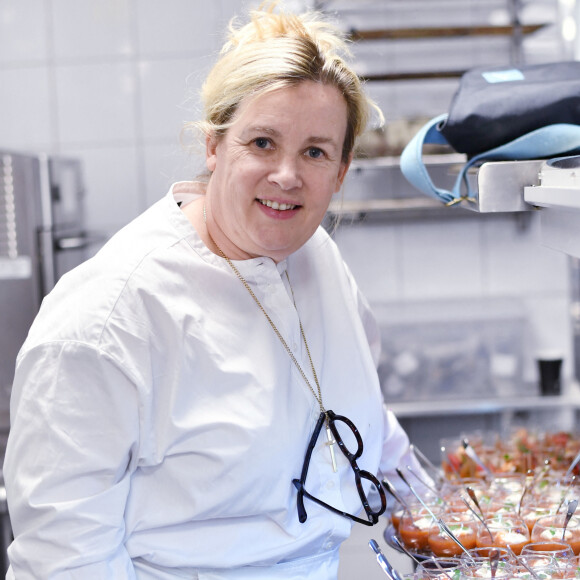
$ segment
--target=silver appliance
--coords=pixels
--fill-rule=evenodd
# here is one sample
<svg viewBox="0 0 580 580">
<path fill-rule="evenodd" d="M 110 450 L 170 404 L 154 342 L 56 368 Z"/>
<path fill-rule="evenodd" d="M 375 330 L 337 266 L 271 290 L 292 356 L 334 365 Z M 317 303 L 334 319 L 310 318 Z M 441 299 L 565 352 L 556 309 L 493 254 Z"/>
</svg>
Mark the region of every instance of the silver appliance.
<svg viewBox="0 0 580 580">
<path fill-rule="evenodd" d="M 86 259 L 88 246 L 95 240 L 86 234 L 84 222 L 84 192 L 81 163 L 76 159 L 38 154 L 28 154 L 0 151 L 0 453 L 3 458 L 9 426 L 9 397 L 14 374 L 15 359 L 44 297 L 63 274 Z M 0 570 L 7 570 L 6 548 L 11 540 L 11 530 L 7 512 L 4 486 L 0 484 Z"/>
<path fill-rule="evenodd" d="M 86 259 L 86 250 L 91 241 L 84 228 L 84 188 L 80 161 L 70 158 L 42 155 L 35 155 L 0 151 L 0 432 L 8 430 L 8 405 L 16 355 L 39 308 L 42 299 L 54 286 L 60 276 Z"/>
</svg>

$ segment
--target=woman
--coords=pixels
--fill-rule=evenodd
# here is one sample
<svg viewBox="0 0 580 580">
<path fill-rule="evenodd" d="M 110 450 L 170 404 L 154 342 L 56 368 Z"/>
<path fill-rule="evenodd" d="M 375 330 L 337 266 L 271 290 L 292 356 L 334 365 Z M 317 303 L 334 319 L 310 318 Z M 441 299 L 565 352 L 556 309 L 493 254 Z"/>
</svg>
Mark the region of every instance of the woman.
<svg viewBox="0 0 580 580">
<path fill-rule="evenodd" d="M 255 11 L 249 23 L 235 30 L 204 86 L 207 183 L 175 183 L 168 195 L 114 236 L 95 257 L 64 277 L 46 299 L 18 358 L 11 405 L 12 427 L 5 465 L 6 486 L 15 539 L 9 550 L 11 564 L 8 579 L 142 579 L 337 578 L 339 544 L 348 537 L 353 521 L 374 524 L 385 508 L 376 477 L 408 462 L 408 440 L 393 416 L 383 408 L 376 368 L 379 336 L 367 306 L 333 242 L 319 226 L 333 195 L 340 189 L 351 160 L 355 139 L 365 127 L 370 109 L 356 76 L 338 55 L 344 44 L 332 28 L 312 15 L 296 16 Z"/>
</svg>

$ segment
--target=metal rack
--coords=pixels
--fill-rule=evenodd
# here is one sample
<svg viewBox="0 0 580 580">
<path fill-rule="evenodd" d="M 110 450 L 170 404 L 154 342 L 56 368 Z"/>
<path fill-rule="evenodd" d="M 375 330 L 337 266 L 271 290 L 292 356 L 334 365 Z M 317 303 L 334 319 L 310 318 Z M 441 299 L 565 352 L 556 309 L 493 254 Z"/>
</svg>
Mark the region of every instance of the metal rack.
<svg viewBox="0 0 580 580">
<path fill-rule="evenodd" d="M 328 219 L 337 219 L 347 217 L 353 221 L 373 217 L 384 220 L 390 217 L 423 219 L 428 218 L 468 218 L 480 214 L 517 213 L 534 211 L 538 208 L 524 200 L 524 187 L 538 185 L 542 160 L 487 162 L 468 171 L 468 177 L 475 201 L 465 201 L 455 206 L 447 206 L 440 201 L 415 191 L 404 179 L 400 171 L 398 157 L 353 161 L 354 176 L 348 177 L 343 198 L 332 202 L 328 211 Z M 434 181 L 438 186 L 451 188 L 461 167 L 466 161 L 465 156 L 460 154 L 424 156 L 425 165 L 438 177 Z M 361 183 L 372 172 L 380 173 L 385 186 L 383 191 L 377 192 L 374 188 L 381 178 L 368 184 L 368 198 L 357 194 L 356 189 L 366 189 Z M 388 191 L 392 186 L 395 191 Z"/>
<path fill-rule="evenodd" d="M 436 2 L 421 0 L 364 0 L 354 3 L 343 0 L 325 0 L 314 3 L 316 8 L 333 16 L 354 43 L 354 52 L 363 79 L 373 81 L 419 80 L 458 78 L 467 69 L 480 64 L 490 65 L 517 64 L 541 58 L 555 61 L 555 55 L 541 54 L 535 55 L 526 50 L 529 40 L 541 34 L 556 40 L 555 46 L 560 44 L 558 1 L 552 0 L 480 0 L 469 2 L 462 0 L 440 0 Z M 418 63 L 405 63 L 402 54 L 429 46 Z M 373 72 L 368 65 L 374 54 L 387 56 Z M 456 52 L 454 62 L 449 67 L 449 47 Z M 391 47 L 400 47 L 401 51 L 389 52 Z M 475 52 L 469 49 L 477 42 Z M 403 60 L 400 64 L 393 60 Z M 387 58 L 391 54 L 396 58 Z"/>
<path fill-rule="evenodd" d="M 418 129 L 416 122 L 447 110 L 457 86 L 459 78 L 467 69 L 484 64 L 497 65 L 553 60 L 564 55 L 560 39 L 558 0 L 437 0 L 361 0 L 355 3 L 344 0 L 317 0 L 313 6 L 332 16 L 353 41 L 354 64 L 361 78 L 366 81 L 371 95 L 386 113 L 387 121 L 382 136 L 387 143 L 382 153 L 375 151 L 365 152 L 370 158 L 355 158 L 350 174 L 356 177 L 346 184 L 344 198 L 331 204 L 327 219 L 332 222 L 345 216 L 355 220 L 374 218 L 388 219 L 390 213 L 399 218 L 467 218 L 475 208 L 478 213 L 493 211 L 521 211 L 528 208 L 523 202 L 520 207 L 492 210 L 487 206 L 447 208 L 439 202 L 413 190 L 404 179 L 397 178 L 399 154 Z M 442 187 L 450 187 L 458 165 L 465 162 L 465 157 L 447 148 L 446 153 L 426 156 L 425 160 L 443 179 Z M 362 183 L 364 174 L 377 184 L 374 197 L 357 190 L 356 179 Z M 550 38 L 553 52 L 530 48 L 543 38 Z M 487 183 L 489 167 L 485 167 L 470 176 L 477 182 Z M 420 95 L 415 105 L 410 105 L 408 97 Z M 377 93 L 386 99 L 386 105 L 375 97 Z M 409 117 L 412 106 L 415 114 L 415 119 Z M 530 171 L 523 177 L 530 182 Z M 394 127 L 397 121 L 403 126 Z M 395 133 L 397 138 L 390 142 Z"/>
</svg>

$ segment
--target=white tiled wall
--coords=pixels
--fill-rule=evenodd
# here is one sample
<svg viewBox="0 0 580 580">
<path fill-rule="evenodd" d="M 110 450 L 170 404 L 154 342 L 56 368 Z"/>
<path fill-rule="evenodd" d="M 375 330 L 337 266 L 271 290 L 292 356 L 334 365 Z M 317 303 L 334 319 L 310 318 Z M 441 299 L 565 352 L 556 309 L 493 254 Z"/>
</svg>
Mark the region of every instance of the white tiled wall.
<svg viewBox="0 0 580 580">
<path fill-rule="evenodd" d="M 0 148 L 29 151 L 45 151 L 77 156 L 84 161 L 87 185 L 88 228 L 108 232 L 115 231 L 163 194 L 173 180 L 192 177 L 200 166 L 185 155 L 179 141 L 183 122 L 198 118 L 198 87 L 223 39 L 224 25 L 242 5 L 243 1 L 154 0 L 1 0 L 0 8 Z"/>
<path fill-rule="evenodd" d="M 530 322 L 529 350 L 524 369 L 525 381 L 536 381 L 536 369 L 533 356 L 537 350 L 559 349 L 566 357 L 565 374 L 571 374 L 571 329 L 569 307 L 569 274 L 568 259 L 562 254 L 540 245 L 538 216 L 530 216 L 530 222 L 523 226 L 511 216 L 479 220 L 475 218 L 392 222 L 344 223 L 338 230 L 335 237 L 360 286 L 371 303 L 442 302 L 447 304 L 472 299 L 481 307 L 487 299 L 509 298 L 516 301 Z"/>
</svg>

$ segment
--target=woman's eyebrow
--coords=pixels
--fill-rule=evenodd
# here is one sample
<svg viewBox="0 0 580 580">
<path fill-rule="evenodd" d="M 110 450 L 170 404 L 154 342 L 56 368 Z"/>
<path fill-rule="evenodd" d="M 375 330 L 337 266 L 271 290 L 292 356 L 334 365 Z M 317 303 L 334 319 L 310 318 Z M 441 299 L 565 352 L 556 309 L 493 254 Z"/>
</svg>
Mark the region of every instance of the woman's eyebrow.
<svg viewBox="0 0 580 580">
<path fill-rule="evenodd" d="M 250 126 L 243 130 L 241 134 L 255 134 L 275 136 L 279 136 L 281 133 L 277 130 L 273 128 L 269 127 L 255 126 Z"/>
<path fill-rule="evenodd" d="M 329 137 L 317 136 L 312 136 L 307 139 L 307 141 L 314 143 L 325 144 L 332 144 L 332 145 L 336 144 L 336 142 L 333 138 Z"/>
<path fill-rule="evenodd" d="M 243 132 L 245 134 L 264 134 L 268 135 L 277 136 L 281 135 L 283 133 L 272 127 L 258 126 L 251 126 L 246 128 Z M 335 142 L 333 138 L 324 136 L 311 135 L 306 138 L 305 141 L 313 142 L 318 143 L 333 143 Z"/>
</svg>

